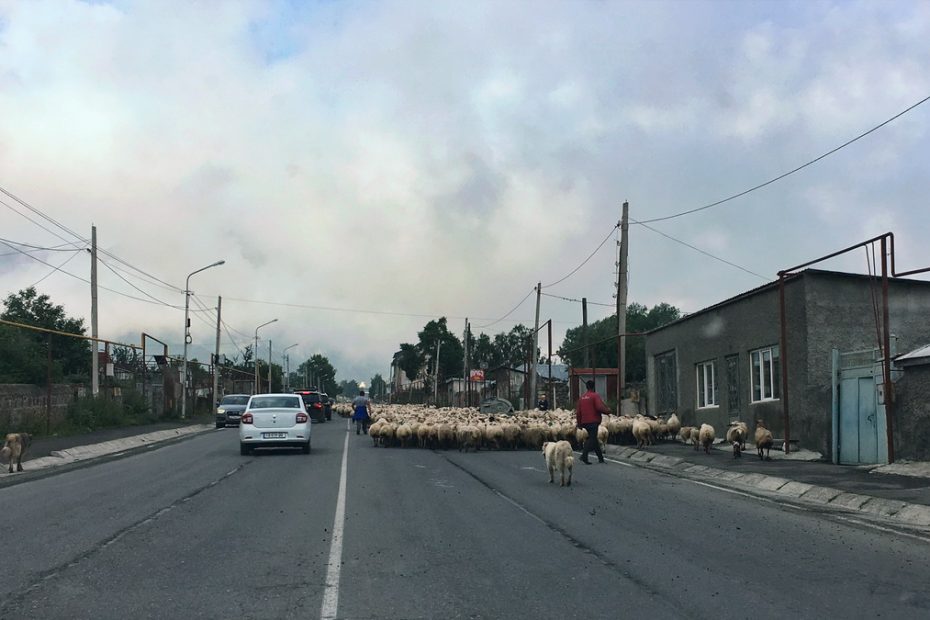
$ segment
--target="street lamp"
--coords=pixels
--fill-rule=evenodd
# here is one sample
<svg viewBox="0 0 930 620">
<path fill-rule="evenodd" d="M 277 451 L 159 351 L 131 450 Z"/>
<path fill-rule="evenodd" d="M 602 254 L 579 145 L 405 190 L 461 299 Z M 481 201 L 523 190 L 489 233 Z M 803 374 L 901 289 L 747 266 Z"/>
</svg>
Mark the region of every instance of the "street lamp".
<svg viewBox="0 0 930 620">
<path fill-rule="evenodd" d="M 285 371 L 285 391 L 289 391 L 289 358 L 286 354 L 289 349 L 299 345 L 296 343 L 287 347 L 286 346 L 282 352 L 282 355 L 286 370 Z"/>
<path fill-rule="evenodd" d="M 189 283 L 191 276 L 207 269 L 225 264 L 225 260 L 220 260 L 192 272 L 187 276 L 185 288 L 185 315 L 184 338 L 182 392 L 182 401 L 181 418 L 186 419 L 186 399 L 188 383 L 188 368 L 187 359 L 188 345 L 192 342 L 189 329 L 190 325 L 189 312 L 189 304 L 190 292 Z"/>
<path fill-rule="evenodd" d="M 276 318 L 258 326 L 255 330 L 255 343 L 254 347 L 255 363 L 255 389 L 254 393 L 256 394 L 260 393 L 260 383 L 258 349 L 258 330 L 263 327 L 279 320 Z M 269 358 L 269 367 L 272 361 Z"/>
</svg>

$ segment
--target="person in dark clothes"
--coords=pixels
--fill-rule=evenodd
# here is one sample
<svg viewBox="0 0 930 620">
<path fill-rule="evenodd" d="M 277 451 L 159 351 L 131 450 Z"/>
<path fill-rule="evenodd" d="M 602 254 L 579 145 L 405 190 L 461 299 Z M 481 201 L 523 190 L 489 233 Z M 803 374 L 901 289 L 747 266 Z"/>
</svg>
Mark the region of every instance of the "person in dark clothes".
<svg viewBox="0 0 930 620">
<path fill-rule="evenodd" d="M 582 451 L 581 461 L 586 464 L 591 464 L 587 456 L 592 445 L 600 463 L 604 463 L 604 457 L 597 439 L 597 433 L 602 414 L 609 414 L 610 412 L 599 395 L 594 389 L 596 383 L 592 380 L 587 380 L 586 385 L 588 391 L 580 397 L 576 407 L 576 428 L 583 428 L 587 431 L 588 436 Z"/>
</svg>

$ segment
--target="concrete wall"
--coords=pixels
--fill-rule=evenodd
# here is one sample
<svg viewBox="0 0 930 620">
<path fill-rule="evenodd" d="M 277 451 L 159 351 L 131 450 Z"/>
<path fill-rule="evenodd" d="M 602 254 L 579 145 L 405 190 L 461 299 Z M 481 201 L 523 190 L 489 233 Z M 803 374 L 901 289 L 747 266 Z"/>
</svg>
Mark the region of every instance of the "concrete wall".
<svg viewBox="0 0 930 620">
<path fill-rule="evenodd" d="M 894 417 L 894 428 L 896 459 L 930 460 L 930 365 L 907 366 L 900 381 L 895 385 L 896 401 L 896 411 Z"/>
<path fill-rule="evenodd" d="M 3 433 L 14 432 L 29 432 L 44 431 L 48 415 L 46 407 L 47 397 L 47 387 L 28 384 L 1 384 L 0 389 L 0 429 Z M 65 418 L 69 405 L 84 388 L 80 385 L 62 384 L 54 384 L 52 388 L 51 425 L 56 424 Z"/>
<path fill-rule="evenodd" d="M 872 349 L 880 346 L 873 301 L 878 304 L 878 326 L 881 320 L 881 283 L 862 277 L 816 272 L 805 276 L 807 325 L 806 346 L 807 353 L 806 368 L 800 400 L 789 402 L 793 437 L 802 438 L 806 446 L 819 451 L 828 457 L 832 456 L 832 422 L 831 349 L 836 348 L 843 352 Z M 925 282 L 892 279 L 889 284 L 889 309 L 891 333 L 897 336 L 897 343 L 892 344 L 899 354 L 930 342 L 930 285 Z"/>
<path fill-rule="evenodd" d="M 684 425 L 712 424 L 720 437 L 731 420 L 742 420 L 754 429 L 756 419 L 763 419 L 778 437 L 783 435 L 781 399 L 751 403 L 751 351 L 779 344 L 779 311 L 777 286 L 771 286 L 736 301 L 692 315 L 646 336 L 648 399 L 648 412 L 656 414 L 655 356 L 670 351 L 676 351 L 678 383 L 678 415 Z M 789 366 L 789 399 L 795 398 L 795 389 L 803 375 L 806 358 L 804 343 L 806 320 L 803 301 L 804 280 L 799 278 L 786 282 L 786 307 L 789 319 L 788 349 L 793 358 L 793 364 Z M 698 408 L 696 364 L 715 360 L 718 394 L 718 406 Z M 731 410 L 728 400 L 728 380 L 726 372 L 726 356 L 737 355 L 737 384 L 738 406 Z"/>
</svg>

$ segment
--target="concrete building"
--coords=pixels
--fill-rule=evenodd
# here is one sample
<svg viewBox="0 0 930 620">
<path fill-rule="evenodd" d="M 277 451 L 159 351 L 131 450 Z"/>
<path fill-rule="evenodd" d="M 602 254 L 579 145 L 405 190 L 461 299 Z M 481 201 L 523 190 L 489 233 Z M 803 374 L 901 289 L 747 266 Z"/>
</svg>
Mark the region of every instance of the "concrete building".
<svg viewBox="0 0 930 620">
<path fill-rule="evenodd" d="M 808 269 L 787 279 L 785 289 L 788 365 L 789 410 L 792 440 L 837 462 L 883 462 L 887 456 L 879 345 L 881 330 L 881 279 L 863 275 Z M 784 437 L 778 283 L 770 283 L 709 307 L 646 334 L 648 412 L 657 416 L 676 412 L 684 425 L 712 424 L 720 437 L 730 421 L 743 420 L 753 429 L 758 418 L 764 421 L 777 437 Z M 930 343 L 930 282 L 890 278 L 888 291 L 893 354 Z M 902 457 L 910 449 L 903 438 L 896 440 L 896 452 Z"/>
</svg>

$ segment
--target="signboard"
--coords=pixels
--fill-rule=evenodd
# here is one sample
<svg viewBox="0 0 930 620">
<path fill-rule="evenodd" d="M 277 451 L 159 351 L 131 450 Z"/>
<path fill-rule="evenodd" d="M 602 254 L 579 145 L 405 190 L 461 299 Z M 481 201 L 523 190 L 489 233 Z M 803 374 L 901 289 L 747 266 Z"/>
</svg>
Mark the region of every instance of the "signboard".
<svg viewBox="0 0 930 620">
<path fill-rule="evenodd" d="M 475 369 L 470 371 L 470 375 L 469 376 L 471 381 L 484 381 L 485 376 L 484 374 L 484 370 L 480 369 Z"/>
</svg>

